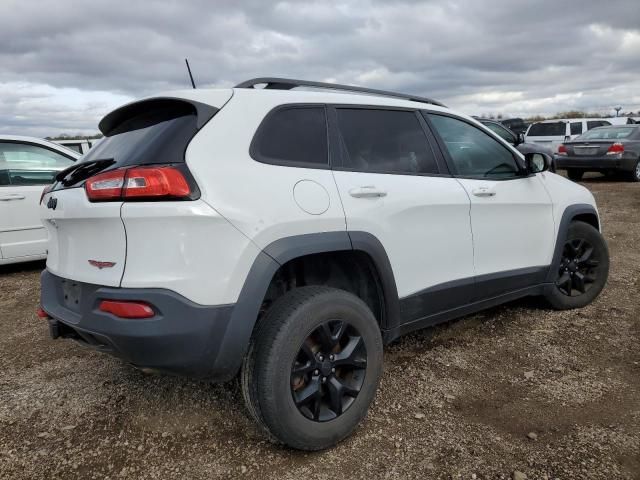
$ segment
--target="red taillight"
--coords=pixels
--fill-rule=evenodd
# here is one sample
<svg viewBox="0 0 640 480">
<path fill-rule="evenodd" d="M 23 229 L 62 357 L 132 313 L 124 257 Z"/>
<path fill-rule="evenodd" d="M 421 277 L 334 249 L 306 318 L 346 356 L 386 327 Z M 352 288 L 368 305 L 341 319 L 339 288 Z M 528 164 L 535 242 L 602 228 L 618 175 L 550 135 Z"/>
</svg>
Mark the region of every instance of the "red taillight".
<svg viewBox="0 0 640 480">
<path fill-rule="evenodd" d="M 46 319 L 50 318 L 49 314 L 41 307 L 38 307 L 37 311 L 36 309 L 36 314 L 39 318 Z"/>
<path fill-rule="evenodd" d="M 558 155 L 567 155 L 567 150 L 565 145 L 564 144 L 560 144 L 558 148 Z"/>
<path fill-rule="evenodd" d="M 152 307 L 148 304 L 144 302 L 125 301 L 103 300 L 99 306 L 99 310 L 109 313 L 121 318 L 132 319 L 140 319 L 153 317 L 155 313 Z"/>
<path fill-rule="evenodd" d="M 118 169 L 99 174 L 88 179 L 85 183 L 85 190 L 90 201 L 97 201 L 116 200 L 122 198 L 122 188 L 124 184 L 126 169 Z"/>
<path fill-rule="evenodd" d="M 127 170 L 126 180 L 123 195 L 126 198 L 134 198 L 147 197 L 152 198 L 165 197 L 184 198 L 190 194 L 190 188 L 182 173 L 177 169 L 170 167 L 140 167 Z"/>
<path fill-rule="evenodd" d="M 103 201 L 129 199 L 180 199 L 188 197 L 191 193 L 190 187 L 182 172 L 176 168 L 168 166 L 154 167 L 134 167 L 109 171 L 90 178 L 85 182 L 85 190 L 90 201 Z"/>
<path fill-rule="evenodd" d="M 620 154 L 624 152 L 624 145 L 621 143 L 617 142 L 613 144 L 608 148 L 607 155 L 611 155 Z"/>
</svg>

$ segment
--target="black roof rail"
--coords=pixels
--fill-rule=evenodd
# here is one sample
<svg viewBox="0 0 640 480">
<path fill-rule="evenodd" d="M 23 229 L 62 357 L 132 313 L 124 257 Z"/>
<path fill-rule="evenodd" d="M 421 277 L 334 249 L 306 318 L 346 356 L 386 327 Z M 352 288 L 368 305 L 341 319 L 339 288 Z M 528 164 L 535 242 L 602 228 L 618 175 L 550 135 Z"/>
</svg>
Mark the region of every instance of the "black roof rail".
<svg viewBox="0 0 640 480">
<path fill-rule="evenodd" d="M 407 94 L 368 88 L 339 84 L 311 81 L 272 77 L 258 77 L 242 82 L 235 86 L 235 88 L 253 88 L 257 85 L 265 84 L 265 89 L 289 90 L 298 87 L 309 87 L 320 88 L 359 93 L 403 99 L 411 101 L 430 104 L 445 107 L 442 103 L 428 98 Z"/>
</svg>

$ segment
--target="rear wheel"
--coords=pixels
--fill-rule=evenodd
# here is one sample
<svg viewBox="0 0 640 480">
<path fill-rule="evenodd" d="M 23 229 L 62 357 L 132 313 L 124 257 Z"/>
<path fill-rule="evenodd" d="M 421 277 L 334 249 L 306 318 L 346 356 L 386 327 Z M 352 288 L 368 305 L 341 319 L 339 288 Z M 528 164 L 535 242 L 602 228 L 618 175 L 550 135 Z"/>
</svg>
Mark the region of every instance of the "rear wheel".
<svg viewBox="0 0 640 480">
<path fill-rule="evenodd" d="M 567 173 L 568 178 L 574 181 L 580 181 L 582 178 L 584 174 L 584 170 L 574 169 L 569 169 L 568 168 Z"/>
<path fill-rule="evenodd" d="M 584 222 L 577 221 L 570 224 L 560 263 L 557 267 L 555 283 L 544 296 L 553 307 L 560 310 L 578 308 L 588 305 L 597 297 L 604 287 L 608 276 L 609 266 L 609 255 L 606 243 L 600 232 L 592 226 Z"/>
<path fill-rule="evenodd" d="M 629 174 L 629 179 L 634 182 L 640 182 L 640 158 L 636 163 L 634 168 Z"/>
<path fill-rule="evenodd" d="M 292 290 L 274 303 L 260 323 L 241 371 L 242 391 L 249 411 L 272 440 L 303 450 L 320 450 L 333 445 L 349 435 L 365 416 L 377 389 L 382 368 L 382 341 L 378 324 L 370 310 L 359 298 L 347 292 L 331 288 L 311 286 Z"/>
</svg>

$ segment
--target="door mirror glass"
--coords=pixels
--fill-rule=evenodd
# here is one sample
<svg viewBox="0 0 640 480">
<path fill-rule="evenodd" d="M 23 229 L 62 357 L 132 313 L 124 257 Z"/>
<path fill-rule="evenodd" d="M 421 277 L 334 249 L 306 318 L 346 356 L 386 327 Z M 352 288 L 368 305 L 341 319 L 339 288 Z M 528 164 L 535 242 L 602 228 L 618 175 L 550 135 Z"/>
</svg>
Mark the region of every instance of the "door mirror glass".
<svg viewBox="0 0 640 480">
<path fill-rule="evenodd" d="M 552 158 L 548 155 L 543 153 L 534 152 L 525 154 L 525 160 L 527 171 L 531 173 L 539 173 L 544 171 L 549 170 L 551 163 Z"/>
</svg>

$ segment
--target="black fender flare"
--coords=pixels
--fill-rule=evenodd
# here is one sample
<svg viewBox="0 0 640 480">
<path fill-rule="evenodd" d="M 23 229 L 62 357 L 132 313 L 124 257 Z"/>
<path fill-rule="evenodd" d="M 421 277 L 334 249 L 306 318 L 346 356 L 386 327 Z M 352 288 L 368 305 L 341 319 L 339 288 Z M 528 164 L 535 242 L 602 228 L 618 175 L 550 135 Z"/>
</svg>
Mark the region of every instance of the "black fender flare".
<svg viewBox="0 0 640 480">
<path fill-rule="evenodd" d="M 272 279 L 280 266 L 293 259 L 312 254 L 342 251 L 362 251 L 370 256 L 378 273 L 384 299 L 384 316 L 381 327 L 387 329 L 396 325 L 399 321 L 399 302 L 395 280 L 389 259 L 381 242 L 370 233 L 341 231 L 306 234 L 281 238 L 271 243 L 258 254 L 251 267 L 234 307 L 219 350 L 213 365 L 213 375 L 221 381 L 228 380 L 234 377 L 239 369 L 246 354 L 262 303 Z"/>
<path fill-rule="evenodd" d="M 587 204 L 576 204 L 567 206 L 564 210 L 560 222 L 557 237 L 551 264 L 546 279 L 547 283 L 555 283 L 555 275 L 560 262 L 564 245 L 567 235 L 570 223 L 578 216 L 586 214 L 594 215 L 598 220 L 598 225 L 600 225 L 598 214 L 594 206 Z"/>
</svg>

